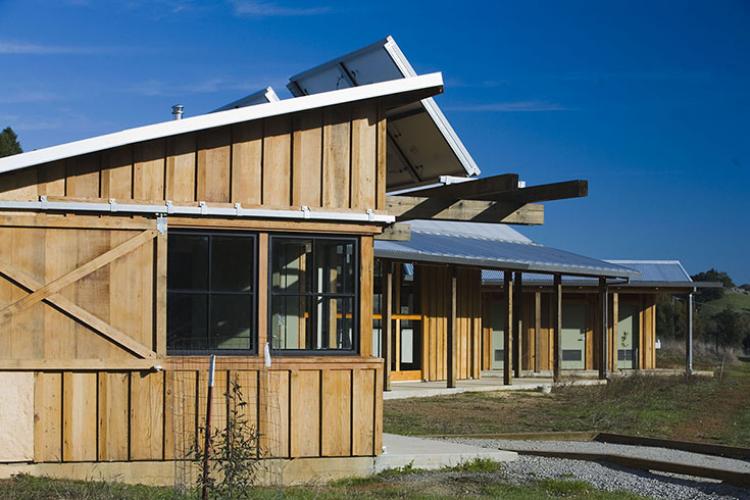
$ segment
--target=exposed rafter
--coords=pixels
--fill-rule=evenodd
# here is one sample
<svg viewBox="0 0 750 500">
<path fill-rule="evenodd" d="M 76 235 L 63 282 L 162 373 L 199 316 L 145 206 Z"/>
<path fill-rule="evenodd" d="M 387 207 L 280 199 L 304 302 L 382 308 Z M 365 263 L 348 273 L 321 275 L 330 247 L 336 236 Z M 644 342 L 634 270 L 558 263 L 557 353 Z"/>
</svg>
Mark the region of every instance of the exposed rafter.
<svg viewBox="0 0 750 500">
<path fill-rule="evenodd" d="M 536 204 L 498 203 L 487 201 L 465 200 L 454 201 L 432 198 L 409 196 L 386 196 L 386 207 L 389 214 L 395 216 L 398 221 L 404 221 L 416 219 L 427 219 L 465 221 L 502 223 L 528 225 L 541 225 L 544 221 L 544 206 Z"/>
</svg>

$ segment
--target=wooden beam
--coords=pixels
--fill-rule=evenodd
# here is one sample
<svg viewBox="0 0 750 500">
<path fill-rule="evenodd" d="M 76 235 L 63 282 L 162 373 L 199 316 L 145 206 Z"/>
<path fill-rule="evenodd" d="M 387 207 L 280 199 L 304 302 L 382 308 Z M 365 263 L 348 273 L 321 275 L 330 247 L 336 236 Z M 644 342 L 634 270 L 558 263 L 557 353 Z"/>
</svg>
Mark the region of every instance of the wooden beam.
<svg viewBox="0 0 750 500">
<path fill-rule="evenodd" d="M 619 306 L 619 293 L 613 291 L 612 296 L 612 316 L 611 320 L 612 328 L 612 363 L 611 370 L 613 371 L 617 370 L 618 356 L 618 340 Z"/>
<path fill-rule="evenodd" d="M 552 319 L 553 335 L 553 351 L 554 355 L 553 362 L 553 378 L 554 382 L 560 382 L 561 378 L 562 352 L 561 345 L 562 323 L 562 282 L 560 274 L 554 274 L 553 297 L 553 315 Z"/>
<path fill-rule="evenodd" d="M 512 201 L 525 204 L 525 203 L 549 201 L 585 197 L 588 195 L 588 181 L 584 180 L 573 180 L 562 182 L 538 185 L 523 188 L 494 197 L 487 197 L 482 199 L 497 201 Z"/>
<path fill-rule="evenodd" d="M 456 201 L 461 200 L 487 200 L 487 197 L 510 191 L 518 190 L 519 174 L 502 174 L 494 176 L 473 180 L 469 180 L 447 185 L 415 191 L 412 192 L 413 195 L 421 197 L 439 198 L 439 199 Z"/>
<path fill-rule="evenodd" d="M 143 232 L 70 272 L 52 281 L 26 296 L 0 310 L 0 325 L 10 319 L 13 315 L 26 309 L 54 294 L 71 284 L 103 267 L 116 259 L 129 253 L 152 239 L 158 234 L 156 230 L 147 230 Z"/>
<path fill-rule="evenodd" d="M 457 381 L 456 359 L 457 347 L 457 334 L 456 330 L 457 324 L 457 271 L 456 266 L 451 266 L 450 273 L 450 280 L 449 289 L 450 299 L 447 326 L 447 388 L 455 388 Z"/>
<path fill-rule="evenodd" d="M 513 313 L 513 340 L 514 350 L 513 354 L 514 360 L 514 376 L 519 379 L 522 375 L 522 368 L 523 358 L 522 354 L 523 344 L 522 338 L 523 326 L 523 293 L 522 272 L 516 272 L 514 279 L 514 291 L 515 295 L 513 303 L 515 309 Z"/>
<path fill-rule="evenodd" d="M 382 309 L 381 313 L 382 343 L 381 351 L 384 359 L 384 390 L 390 392 L 391 388 L 392 344 L 393 331 L 392 322 L 392 300 L 393 278 L 393 263 L 389 260 L 382 260 L 383 269 L 382 278 L 382 291 L 383 297 L 381 305 Z"/>
<path fill-rule="evenodd" d="M 157 353 L 88 311 L 82 308 L 60 294 L 55 293 L 45 297 L 44 301 L 54 306 L 63 312 L 69 315 L 75 320 L 89 327 L 102 336 L 128 351 L 143 359 L 155 358 Z M 31 293 L 41 288 L 42 284 L 32 277 L 18 270 L 11 269 L 5 264 L 0 261 L 0 273 L 27 290 Z"/>
<path fill-rule="evenodd" d="M 504 348 L 503 371 L 503 381 L 504 385 L 512 385 L 513 359 L 513 338 L 512 334 L 513 326 L 513 280 L 511 271 L 503 270 L 504 280 L 504 294 L 506 310 L 504 333 Z"/>
<path fill-rule="evenodd" d="M 608 362 L 609 358 L 608 339 L 608 299 L 607 280 L 603 277 L 599 277 L 599 289 L 600 323 L 599 328 L 600 336 L 599 371 L 599 380 L 605 380 L 608 378 Z"/>
<path fill-rule="evenodd" d="M 530 225 L 540 225 L 544 223 L 544 205 L 510 203 L 497 203 L 486 201 L 463 200 L 457 202 L 433 198 L 410 196 L 399 196 L 391 195 L 386 197 L 386 211 L 401 221 L 425 219 L 484 222 Z"/>
<path fill-rule="evenodd" d="M 542 325 L 541 317 L 542 313 L 541 298 L 541 292 L 538 290 L 534 292 L 534 302 L 535 314 L 534 318 L 535 324 L 535 356 L 534 371 L 538 373 L 541 371 L 541 323 Z"/>
<path fill-rule="evenodd" d="M 391 225 L 386 226 L 381 234 L 377 234 L 374 236 L 375 240 L 386 241 L 409 241 L 411 238 L 411 226 L 406 223 L 396 223 Z"/>
</svg>

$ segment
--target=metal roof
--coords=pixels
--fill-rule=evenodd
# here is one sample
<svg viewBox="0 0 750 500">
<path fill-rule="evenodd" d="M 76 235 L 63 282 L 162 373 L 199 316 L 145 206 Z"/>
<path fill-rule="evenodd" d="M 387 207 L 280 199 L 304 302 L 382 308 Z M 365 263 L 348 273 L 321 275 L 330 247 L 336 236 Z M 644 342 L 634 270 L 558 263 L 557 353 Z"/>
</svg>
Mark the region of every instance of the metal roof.
<svg viewBox="0 0 750 500">
<path fill-rule="evenodd" d="M 608 260 L 604 262 L 625 266 L 638 271 L 639 275 L 631 278 L 629 283 L 618 286 L 638 287 L 685 288 L 712 286 L 708 284 L 693 282 L 690 276 L 678 260 Z M 502 271 L 486 269 L 482 271 L 483 284 L 500 284 L 504 281 Z M 525 283 L 540 285 L 548 285 L 553 282 L 548 275 L 530 273 L 523 276 Z M 564 283 L 571 286 L 597 286 L 596 280 L 584 278 L 563 278 Z"/>
<path fill-rule="evenodd" d="M 280 99 L 270 86 L 220 107 L 213 111 L 214 112 L 229 110 L 247 106 L 251 106 L 259 104 L 263 104 L 271 102 L 278 102 Z"/>
<path fill-rule="evenodd" d="M 426 75 L 338 90 L 297 98 L 243 107 L 149 125 L 14 155 L 0 158 L 0 174 L 35 165 L 139 142 L 275 116 L 345 103 L 390 96 L 399 97 L 389 104 L 396 107 L 443 91 L 443 79 L 439 72 Z"/>
<path fill-rule="evenodd" d="M 506 226 L 497 224 L 449 223 L 438 221 L 413 221 L 410 241 L 375 241 L 375 257 L 412 261 L 442 263 L 488 268 L 537 272 L 558 273 L 581 276 L 600 276 L 626 278 L 637 275 L 637 271 L 623 266 L 606 262 L 534 243 Z M 464 225 L 470 226 L 464 230 L 457 228 Z M 492 232 L 500 227 L 500 231 Z"/>
<path fill-rule="evenodd" d="M 427 99 L 391 110 L 388 114 L 389 145 L 388 149 L 388 188 L 401 188 L 432 182 L 445 175 L 475 176 L 480 174 L 480 170 L 454 130 L 433 99 Z M 417 76 L 415 71 L 392 37 L 388 37 L 291 77 L 288 87 L 294 96 L 308 95 L 331 90 Z"/>
</svg>

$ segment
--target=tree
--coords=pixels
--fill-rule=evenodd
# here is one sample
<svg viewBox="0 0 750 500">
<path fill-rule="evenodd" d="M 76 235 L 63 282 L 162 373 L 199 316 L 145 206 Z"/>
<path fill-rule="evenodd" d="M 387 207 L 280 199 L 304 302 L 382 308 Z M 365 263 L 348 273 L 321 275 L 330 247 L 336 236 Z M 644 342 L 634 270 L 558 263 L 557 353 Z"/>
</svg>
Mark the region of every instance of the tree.
<svg viewBox="0 0 750 500">
<path fill-rule="evenodd" d="M 722 311 L 714 315 L 712 319 L 712 325 L 709 327 L 710 333 L 714 338 L 717 349 L 721 346 L 738 347 L 743 340 L 750 335 L 750 317 L 730 308 L 727 308 Z"/>
<path fill-rule="evenodd" d="M 0 157 L 3 157 L 21 153 L 23 152 L 16 134 L 11 127 L 5 127 L 0 134 Z"/>
<path fill-rule="evenodd" d="M 721 282 L 724 288 L 717 288 L 709 288 L 699 289 L 696 294 L 696 298 L 699 302 L 703 303 L 722 298 L 725 292 L 724 287 L 725 288 L 731 288 L 735 287 L 735 284 L 727 273 L 719 271 L 714 268 L 712 268 L 707 271 L 691 276 L 694 281 L 700 281 Z"/>
</svg>

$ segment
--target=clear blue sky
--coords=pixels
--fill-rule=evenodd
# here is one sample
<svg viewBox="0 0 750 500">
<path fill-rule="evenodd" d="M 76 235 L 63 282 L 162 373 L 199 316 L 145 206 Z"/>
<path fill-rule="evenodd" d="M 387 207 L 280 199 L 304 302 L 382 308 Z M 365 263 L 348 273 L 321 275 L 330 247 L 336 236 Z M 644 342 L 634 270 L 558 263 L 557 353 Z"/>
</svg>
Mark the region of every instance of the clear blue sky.
<svg viewBox="0 0 750 500">
<path fill-rule="evenodd" d="M 486 175 L 514 171 L 530 184 L 581 178 L 590 180 L 589 198 L 549 203 L 545 226 L 521 230 L 534 239 L 600 258 L 680 258 L 692 274 L 713 266 L 729 272 L 738 282 L 750 282 L 750 1 L 497 2 L 339 2 L 322 0 L 305 3 L 242 0 L 204 2 L 184 0 L 102 1 L 0 0 L 0 126 L 13 125 L 27 150 L 167 119 L 171 104 L 184 103 L 187 115 L 198 114 L 270 84 L 281 94 L 288 76 L 392 33 L 419 73 L 443 71 L 447 89 L 438 101 Z"/>
</svg>

